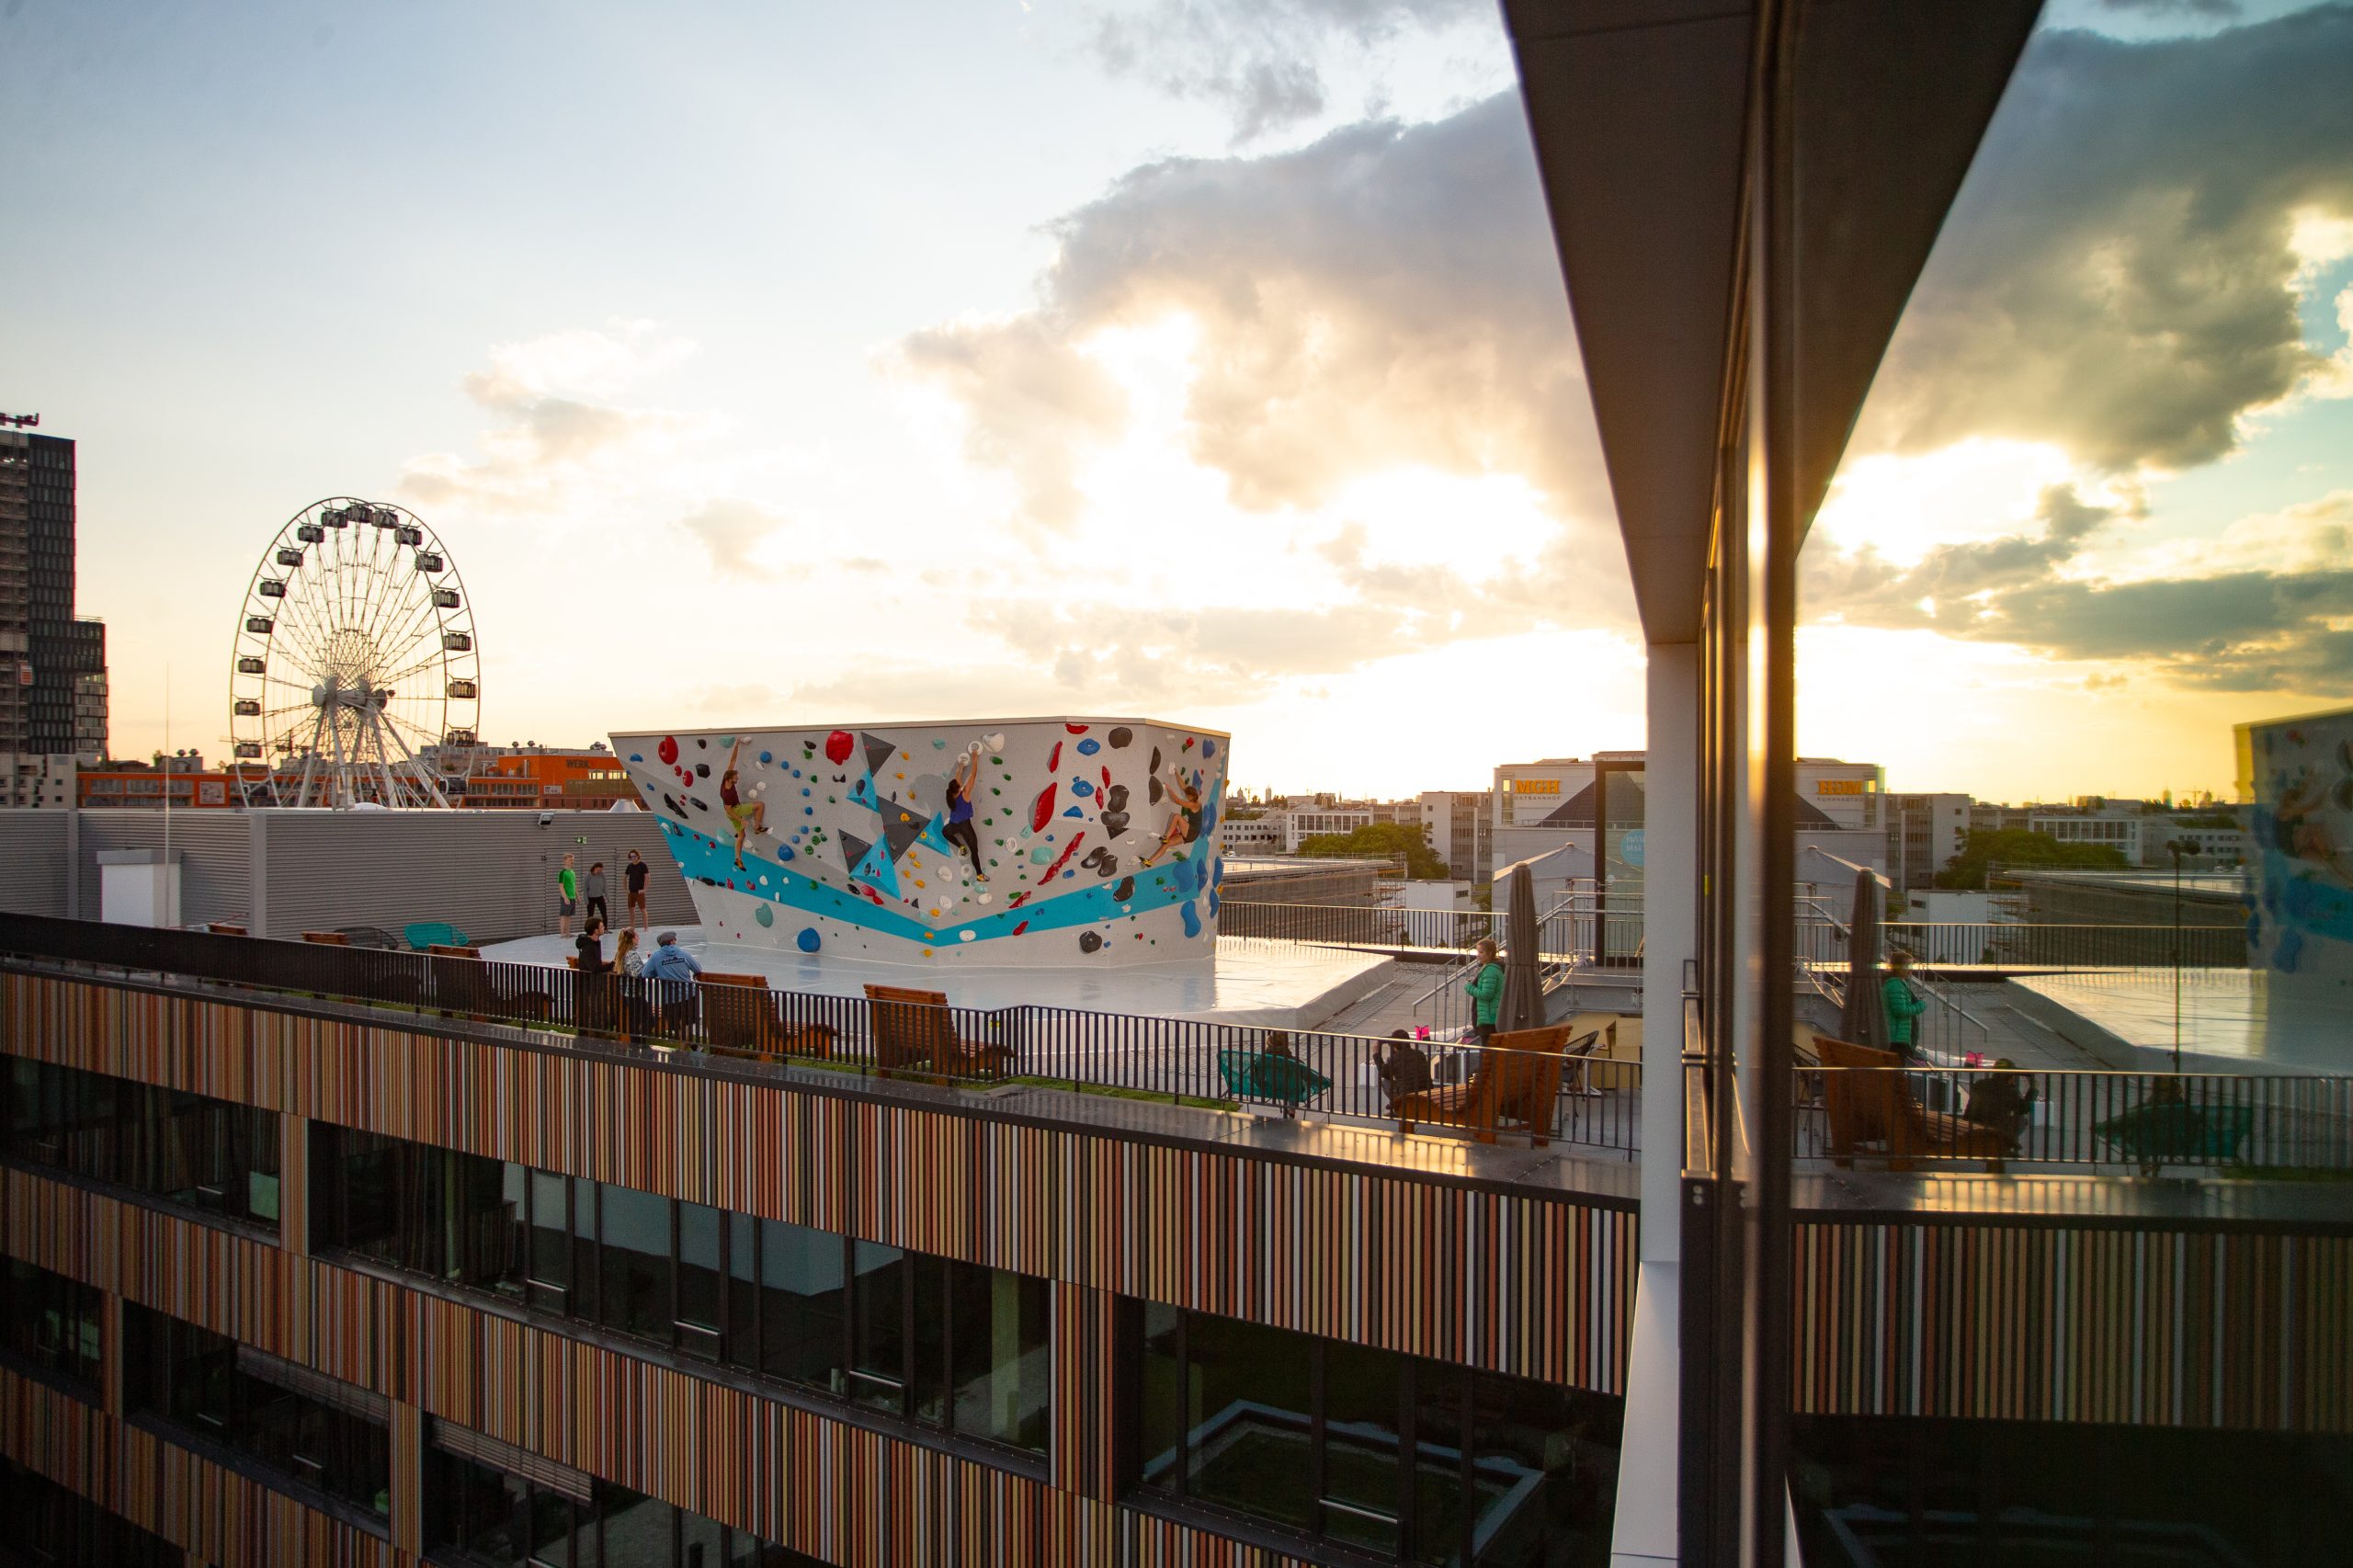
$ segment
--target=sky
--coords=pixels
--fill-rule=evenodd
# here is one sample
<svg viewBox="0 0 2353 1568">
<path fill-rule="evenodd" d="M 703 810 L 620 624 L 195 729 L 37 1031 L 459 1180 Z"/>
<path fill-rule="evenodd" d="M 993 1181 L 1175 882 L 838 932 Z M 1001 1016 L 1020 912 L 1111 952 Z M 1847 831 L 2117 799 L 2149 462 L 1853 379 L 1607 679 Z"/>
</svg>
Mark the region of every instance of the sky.
<svg viewBox="0 0 2353 1568">
<path fill-rule="evenodd" d="M 108 620 L 115 752 L 146 755 L 170 742 L 225 753 L 232 633 L 257 561 L 311 502 L 346 494 L 412 507 L 449 547 L 477 619 L 484 740 L 582 744 L 612 731 L 1087 712 L 1151 715 L 1233 732 L 1238 787 L 1381 793 L 1483 786 L 1495 764 L 1643 744 L 1642 644 L 1506 40 L 1486 0 L 954 0 L 843 7 L 797 4 L 278 6 L 0 0 L 0 134 L 9 190 L 0 256 L 0 407 L 80 442 L 80 609 Z M 1800 747 L 1884 766 L 1890 786 L 2016 800 L 2230 789 L 2232 723 L 2353 701 L 2353 6 L 2260 0 L 2052 0 L 1907 310 L 1803 558 Z"/>
</svg>

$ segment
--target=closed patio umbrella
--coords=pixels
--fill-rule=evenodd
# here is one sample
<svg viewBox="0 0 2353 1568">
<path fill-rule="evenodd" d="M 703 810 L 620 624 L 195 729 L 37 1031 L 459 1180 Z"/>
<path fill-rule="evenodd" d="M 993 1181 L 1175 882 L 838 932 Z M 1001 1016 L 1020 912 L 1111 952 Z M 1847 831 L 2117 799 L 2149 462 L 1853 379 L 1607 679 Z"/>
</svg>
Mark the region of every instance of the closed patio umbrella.
<svg viewBox="0 0 2353 1568">
<path fill-rule="evenodd" d="M 1544 1006 L 1539 971 L 1540 929 L 1536 913 L 1532 874 L 1524 863 L 1512 872 L 1507 903 L 1506 982 L 1497 1025 L 1499 1033 L 1542 1028 Z"/>
<path fill-rule="evenodd" d="M 1858 871 L 1850 924 L 1849 965 L 1840 1027 L 1841 1038 L 1851 1043 L 1882 1051 L 1890 1049 L 1880 992 L 1881 897 L 1878 879 L 1869 869 Z"/>
</svg>

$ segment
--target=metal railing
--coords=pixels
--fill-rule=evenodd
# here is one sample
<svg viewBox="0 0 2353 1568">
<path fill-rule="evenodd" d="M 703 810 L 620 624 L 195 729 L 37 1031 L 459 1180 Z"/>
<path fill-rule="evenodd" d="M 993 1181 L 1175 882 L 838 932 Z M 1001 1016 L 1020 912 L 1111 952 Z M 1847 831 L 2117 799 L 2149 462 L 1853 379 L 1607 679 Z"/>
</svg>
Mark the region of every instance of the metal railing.
<svg viewBox="0 0 2353 1568">
<path fill-rule="evenodd" d="M 983 1087 L 1015 1083 L 1186 1102 L 1222 1108 L 1245 1106 L 1369 1123 L 1392 1122 L 1391 1086 L 1381 1068 L 1404 1042 L 1334 1031 L 1269 1029 L 1215 1022 L 1030 1005 L 989 1009 L 582 972 L 540 965 L 0 914 L 0 953 L 28 964 L 162 983 L 188 982 L 373 1006 L 415 1017 L 483 1021 L 569 1035 L 601 1051 L 656 1065 L 683 1048 L 761 1072 L 763 1063 Z M 1547 1129 L 1517 1115 L 1454 1126 L 1420 1115 L 1415 1124 L 1476 1136 L 1536 1131 L 1563 1142 L 1633 1156 L 1639 1131 L 1640 1062 L 1606 1060 L 1569 1064 Z"/>
<path fill-rule="evenodd" d="M 2128 1073 L 2077 1070 L 1824 1067 L 1802 1068 L 1796 1074 L 1795 1152 L 1799 1159 L 1938 1165 L 2030 1165 L 2093 1169 L 2120 1165 L 2151 1174 L 2175 1166 L 2297 1174 L 2353 1172 L 2353 1077 Z"/>
<path fill-rule="evenodd" d="M 2186 967 L 2245 968 L 2249 958 L 2245 925 L 2171 926 L 2067 924 L 1944 923 L 1893 921 L 1881 927 L 1881 951 L 1903 947 L 1926 964 L 1984 964 L 2030 968 L 2090 969 L 2172 966 L 2178 935 L 2181 963 Z M 1844 937 L 1834 939 L 1843 958 Z"/>
<path fill-rule="evenodd" d="M 1507 915 L 1478 910 L 1422 910 L 1371 906 L 1272 903 L 1229 900 L 1222 902 L 1219 916 L 1221 936 L 1238 937 L 1265 937 L 1354 948 L 1428 952 L 1467 952 L 1486 937 L 1507 943 Z M 1597 953 L 1630 961 L 1639 951 L 1643 929 L 1642 907 L 1621 908 L 1614 897 L 1606 910 L 1596 912 L 1588 894 L 1563 902 L 1539 916 L 1539 948 L 1545 960 L 1595 962 Z"/>
</svg>

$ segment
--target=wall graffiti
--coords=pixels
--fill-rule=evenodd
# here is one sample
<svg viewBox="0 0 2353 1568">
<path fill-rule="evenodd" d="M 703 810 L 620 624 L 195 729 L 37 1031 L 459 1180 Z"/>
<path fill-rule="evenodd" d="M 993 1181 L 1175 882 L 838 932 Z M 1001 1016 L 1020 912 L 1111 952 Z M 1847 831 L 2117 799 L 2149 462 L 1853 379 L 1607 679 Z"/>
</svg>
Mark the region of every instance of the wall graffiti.
<svg viewBox="0 0 2353 1568">
<path fill-rule="evenodd" d="M 646 809 L 656 813 L 711 939 L 920 963 L 1063 965 L 1171 961 L 1205 957 L 1214 941 L 1222 866 L 1215 846 L 1228 767 L 1227 735 L 1140 720 L 1057 718 L 975 722 L 613 734 L 612 743 Z"/>
<path fill-rule="evenodd" d="M 2239 727 L 2242 796 L 2252 795 L 2249 829 L 2256 843 L 2260 881 L 2252 934 L 2261 962 L 2302 994 L 2338 993 L 2353 1003 L 2353 710 Z"/>
</svg>

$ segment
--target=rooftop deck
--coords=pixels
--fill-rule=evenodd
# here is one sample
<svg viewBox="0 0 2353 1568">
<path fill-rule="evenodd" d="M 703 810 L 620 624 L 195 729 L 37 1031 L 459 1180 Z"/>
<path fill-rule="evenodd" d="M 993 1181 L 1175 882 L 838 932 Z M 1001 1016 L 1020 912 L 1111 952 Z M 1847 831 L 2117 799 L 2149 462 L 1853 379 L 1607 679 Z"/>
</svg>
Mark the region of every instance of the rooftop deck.
<svg viewBox="0 0 2353 1568">
<path fill-rule="evenodd" d="M 973 1115 L 1264 1153 L 1277 1160 L 1413 1170 L 1484 1184 L 1536 1186 L 1626 1204 L 1634 1201 L 1642 1079 L 1639 1061 L 1598 1056 L 1568 1066 L 1548 1126 L 1532 1127 L 1518 1114 L 1461 1128 L 1400 1130 L 1373 1062 L 1391 1041 L 1330 1030 L 1288 1032 L 1305 1088 L 1268 1095 L 1250 1073 L 1276 1035 L 1256 1026 L 1019 1003 L 987 1008 L 870 1002 L 862 995 L 590 980 L 554 967 L 0 916 L 5 967 L 215 997 L 229 989 L 262 1006 L 354 1018 L 630 1062 L 652 1070 L 796 1084 L 830 1094 L 940 1102 Z M 1869 1081 L 1934 1115 L 1957 1119 L 1990 1070 L 1952 1063 L 1893 1073 L 1838 1068 L 1801 1072 L 1798 1131 L 1803 1205 L 1933 1211 L 2169 1212 L 2184 1208 L 2182 1176 L 2226 1176 L 2229 1197 L 2191 1200 L 2191 1210 L 2270 1201 L 2245 1196 L 2278 1174 L 2298 1178 L 2280 1203 L 2352 1217 L 2353 1079 L 2197 1074 L 2173 1079 L 2055 1064 L 2029 1073 L 2039 1107 L 2003 1155 L 1842 1142 L 1835 1093 Z M 2186 1103 L 2232 1136 L 2129 1136 L 2154 1102 Z M 1572 1038 L 1609 1033 L 1620 1058 L 1639 1056 L 1640 1020 L 1588 1015 L 1573 1020 Z M 2166 1176 L 2160 1184 L 2099 1182 L 2118 1174 Z M 2144 1199 L 2108 1192 L 2118 1185 L 2150 1187 Z M 910 1028 L 929 1042 L 908 1051 Z"/>
</svg>

